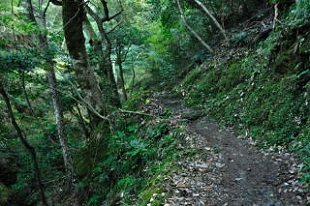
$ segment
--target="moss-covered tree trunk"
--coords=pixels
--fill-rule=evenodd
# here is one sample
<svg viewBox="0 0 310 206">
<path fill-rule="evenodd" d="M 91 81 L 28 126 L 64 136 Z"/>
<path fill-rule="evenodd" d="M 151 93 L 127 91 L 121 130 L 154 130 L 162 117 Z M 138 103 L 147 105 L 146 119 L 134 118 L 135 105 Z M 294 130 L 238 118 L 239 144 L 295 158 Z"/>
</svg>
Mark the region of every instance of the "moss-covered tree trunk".
<svg viewBox="0 0 310 206">
<path fill-rule="evenodd" d="M 93 11 L 90 7 L 86 6 L 86 10 L 89 15 L 95 20 L 99 33 L 100 37 L 97 36 L 93 30 L 93 29 L 87 18 L 85 18 L 85 26 L 89 33 L 91 37 L 94 44 L 93 48 L 94 52 L 98 57 L 99 61 L 98 68 L 99 66 L 100 75 L 103 79 L 103 85 L 106 96 L 110 106 L 115 107 L 121 107 L 120 97 L 119 96 L 116 82 L 114 77 L 111 57 L 112 49 L 112 44 L 104 27 L 103 23 L 111 20 L 120 14 L 121 14 L 122 10 L 118 13 L 110 17 L 109 14 L 109 10 L 107 6 L 107 1 L 102 1 L 103 8 L 104 12 L 104 17 L 101 19 L 100 15 Z"/>
<path fill-rule="evenodd" d="M 62 5 L 63 7 L 62 14 L 63 12 L 63 22 L 64 34 L 67 46 L 78 81 L 79 85 L 83 91 L 83 101 L 87 107 L 90 112 L 91 123 L 91 127 L 94 129 L 101 121 L 105 121 L 107 125 L 105 116 L 107 115 L 107 108 L 105 104 L 105 100 L 94 72 L 89 64 L 88 57 L 85 46 L 85 39 L 83 35 L 83 19 L 84 15 L 83 8 L 83 0 L 77 0 L 76 1 L 70 0 L 64 0 Z"/>
</svg>

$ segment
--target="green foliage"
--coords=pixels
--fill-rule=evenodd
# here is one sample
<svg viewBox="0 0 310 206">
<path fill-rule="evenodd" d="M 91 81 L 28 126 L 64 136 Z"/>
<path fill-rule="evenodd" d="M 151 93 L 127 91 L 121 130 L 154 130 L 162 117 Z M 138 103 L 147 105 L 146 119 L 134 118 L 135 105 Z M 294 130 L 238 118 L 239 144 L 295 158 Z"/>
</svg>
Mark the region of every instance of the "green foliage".
<svg viewBox="0 0 310 206">
<path fill-rule="evenodd" d="M 150 69 L 152 69 L 150 71 L 153 76 L 158 76 L 156 77 L 160 78 L 164 77 L 167 71 L 171 68 L 171 64 L 169 63 L 170 55 L 168 51 L 168 45 L 170 41 L 171 36 L 166 36 L 162 31 L 162 26 L 160 22 L 154 22 L 154 23 L 150 25 L 150 30 L 153 31 L 149 36 L 147 40 L 149 50 L 147 60 L 150 64 L 151 65 Z M 165 68 L 164 70 L 161 68 Z"/>
<path fill-rule="evenodd" d="M 17 49 L 20 45 L 28 47 L 32 44 L 31 40 L 32 40 L 29 34 L 34 33 L 39 33 L 43 30 L 34 25 L 25 18 L 24 19 L 25 9 L 19 6 L 20 2 L 15 0 L 11 1 L 3 0 L 5 1 L 1 1 L 0 6 L 1 13 L 0 18 L 0 48 L 6 48 Z"/>
<path fill-rule="evenodd" d="M 140 107 L 145 103 L 147 98 L 151 93 L 151 91 L 143 90 L 141 87 L 140 90 L 133 93 L 130 98 L 125 104 L 123 107 L 130 110 L 133 109 L 139 108 Z"/>
<path fill-rule="evenodd" d="M 168 121 L 171 112 L 167 111 L 157 119 L 134 112 L 148 102 L 147 98 L 154 90 L 155 83 L 170 80 L 177 81 L 176 74 L 187 65 L 192 65 L 187 69 L 192 71 L 184 80 L 180 91 L 189 105 L 203 107 L 210 114 L 222 119 L 224 123 L 235 126 L 242 131 L 246 130 L 263 145 L 290 145 L 290 149 L 299 151 L 300 156 L 304 161 L 304 182 L 310 182 L 310 153 L 309 138 L 310 134 L 309 105 L 310 83 L 309 60 L 309 0 L 296 1 L 289 12 L 284 12 L 283 17 L 269 38 L 260 44 L 260 48 L 238 57 L 233 56 L 227 61 L 213 59 L 204 67 L 195 68 L 193 56 L 204 49 L 186 29 L 179 16 L 178 10 L 174 1 L 123 1 L 125 9 L 122 19 L 123 25 L 112 32 L 108 32 L 113 44 L 121 42 L 124 50 L 129 49 L 124 68 L 127 86 L 134 90 L 120 112 L 109 116 L 113 121 L 113 134 L 97 135 L 107 130 L 100 124 L 86 140 L 82 138 L 80 125 L 75 118 L 74 110 L 78 103 L 81 110 L 82 119 L 88 124 L 87 110 L 81 103 L 72 99 L 72 84 L 75 79 L 67 56 L 59 52 L 63 40 L 61 15 L 54 15 L 62 9 L 49 7 L 47 14 L 48 31 L 37 27 L 24 18 L 25 9 L 16 7 L 18 0 L 13 1 L 15 14 L 12 15 L 11 0 L 5 0 L 0 2 L 0 46 L 4 49 L 0 53 L 0 70 L 13 103 L 14 114 L 30 142 L 36 149 L 49 200 L 56 203 L 64 182 L 63 176 L 65 172 L 57 136 L 44 70 L 47 60 L 56 61 L 57 79 L 65 114 L 66 131 L 68 135 L 77 177 L 77 191 L 86 193 L 85 198 L 88 205 L 111 205 L 115 204 L 128 205 L 161 205 L 165 197 L 162 186 L 165 176 L 170 170 L 179 151 L 176 146 L 180 131 L 169 127 Z M 0 146 L 5 152 L 2 158 L 10 157 L 11 150 L 18 157 L 12 165 L 18 167 L 16 183 L 7 187 L 0 183 L 0 204 L 12 199 L 11 205 L 34 205 L 39 204 L 39 195 L 31 169 L 31 159 L 17 139 L 7 115 L 3 101 L 0 101 Z M 218 19 L 223 18 L 226 29 L 232 26 L 239 20 L 246 17 L 245 13 L 239 12 L 240 5 L 247 6 L 250 12 L 254 11 L 259 1 L 224 1 L 202 0 Z M 212 22 L 193 1 L 181 1 L 188 22 L 205 40 L 214 45 L 218 45 L 217 29 Z M 33 33 L 47 34 L 50 46 L 44 53 L 33 49 L 38 44 L 32 36 Z M 28 107 L 21 84 L 21 73 L 24 73 L 26 90 L 35 113 L 32 117 L 17 107 Z M 248 43 L 249 39 L 247 33 L 241 32 L 233 34 L 233 44 L 236 46 Z M 111 2 L 111 15 L 119 11 L 119 7 Z M 107 31 L 114 27 L 114 20 L 105 24 Z M 192 155 L 199 151 L 184 151 L 187 155 Z M 34 1 L 35 11 L 40 10 Z M 19 49 L 21 46 L 32 49 Z"/>
<path fill-rule="evenodd" d="M 10 194 L 9 190 L 4 184 L 0 183 L 0 195 L 1 193 L 0 200 L 0 205 L 4 205 L 8 200 L 9 196 L 9 192 Z"/>
<path fill-rule="evenodd" d="M 29 52 L 24 53 L 20 52 L 15 52 L 17 53 L 8 53 L 0 54 L 0 62 L 2 66 L 1 69 L 4 73 L 5 72 L 12 70 L 30 70 L 34 68 L 35 67 L 35 63 L 33 60 L 34 55 Z"/>
<path fill-rule="evenodd" d="M 275 145 L 280 145 L 297 152 L 304 161 L 304 176 L 303 180 L 309 183 L 310 160 L 309 155 L 309 115 L 310 111 L 309 104 L 309 87 L 310 83 L 309 66 L 308 62 L 310 45 L 304 40 L 310 38 L 309 27 L 309 22 L 305 20 L 304 12 L 307 13 L 299 3 L 292 5 L 291 12 L 284 20 L 283 25 L 289 23 L 291 27 L 284 29 L 278 29 L 269 36 L 265 42 L 261 42 L 259 48 L 232 60 L 219 62 L 221 61 L 214 59 L 207 64 L 194 70 L 185 78 L 179 91 L 185 96 L 185 100 L 188 105 L 195 106 L 203 104 L 208 113 L 221 120 L 226 124 L 236 127 L 241 132 L 247 132 L 250 136 L 258 141 L 259 145 L 267 147 Z M 295 13 L 298 9 L 301 14 Z M 292 20 L 297 20 L 293 23 L 292 24 Z"/>
<path fill-rule="evenodd" d="M 141 125 L 139 120 L 135 118 L 130 118 L 125 129 L 117 131 L 109 138 L 105 139 L 105 144 L 87 145 L 80 150 L 78 156 L 81 163 L 76 165 L 83 173 L 79 172 L 77 173 L 84 176 L 84 188 L 88 190 L 91 195 L 88 201 L 88 205 L 107 205 L 111 204 L 116 196 L 122 196 L 119 201 L 124 205 L 132 205 L 132 203 L 137 201 L 138 195 L 141 191 L 144 194 L 146 190 L 155 191 L 161 190 L 155 182 L 161 181 L 161 178 L 155 180 L 158 175 L 163 173 L 166 169 L 166 165 L 174 158 L 176 153 L 175 142 L 176 135 L 170 131 L 165 123 L 154 123 L 151 117 L 147 117 L 147 121 L 153 122 L 151 124 Z M 90 162 L 90 166 L 85 166 L 85 161 Z M 84 152 L 87 151 L 92 151 L 91 155 Z M 141 195 L 143 202 L 146 195 Z M 144 187 L 149 184 L 153 186 Z"/>
<path fill-rule="evenodd" d="M 268 0 L 272 3 L 281 3 L 286 1 L 288 0 Z"/>
</svg>

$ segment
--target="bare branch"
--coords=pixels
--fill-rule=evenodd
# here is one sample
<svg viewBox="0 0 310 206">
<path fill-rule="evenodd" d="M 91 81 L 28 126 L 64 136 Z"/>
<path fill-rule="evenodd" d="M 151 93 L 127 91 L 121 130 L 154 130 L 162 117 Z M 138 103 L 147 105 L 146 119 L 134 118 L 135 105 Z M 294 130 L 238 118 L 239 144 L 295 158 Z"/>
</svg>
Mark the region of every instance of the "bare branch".
<svg viewBox="0 0 310 206">
<path fill-rule="evenodd" d="M 77 89 L 73 83 L 69 81 L 69 82 L 72 86 L 73 88 L 76 92 L 79 98 L 89 110 L 95 114 L 95 115 L 104 120 L 106 120 L 110 122 L 110 119 L 107 117 L 100 114 L 89 102 L 84 99 L 78 91 Z"/>
<path fill-rule="evenodd" d="M 214 23 L 219 29 L 223 35 L 225 39 L 225 40 L 229 46 L 229 40 L 226 34 L 224 29 L 223 28 L 216 19 L 206 7 L 205 7 L 203 3 L 198 0 L 194 0 L 205 12 L 212 20 Z"/>
<path fill-rule="evenodd" d="M 123 113 L 124 113 L 136 114 L 146 116 L 157 117 L 157 116 L 147 113 L 136 111 L 131 111 L 122 109 L 118 110 Z"/>
<path fill-rule="evenodd" d="M 279 24 L 283 23 L 278 19 L 279 11 L 278 7 L 278 3 L 274 5 L 274 15 L 273 24 L 273 28 L 275 28 L 276 24 L 277 23 L 281 23 Z"/>
<path fill-rule="evenodd" d="M 108 120 L 109 122 L 109 118 L 101 115 L 95 108 L 91 106 L 91 104 L 84 99 L 78 91 L 78 90 L 74 84 L 70 81 L 69 82 L 77 94 L 79 98 L 79 99 L 75 98 L 73 95 L 69 94 L 67 93 L 69 92 L 64 92 L 56 88 L 55 91 L 56 91 L 63 94 L 68 96 L 72 99 L 78 103 L 83 104 L 92 112 L 100 118 L 104 120 Z M 43 82 L 40 82 L 41 84 L 50 89 L 51 89 L 51 87 Z M 80 98 L 81 101 L 79 101 Z"/>
<path fill-rule="evenodd" d="M 52 0 L 48 1 L 50 2 L 57 6 L 62 6 L 62 1 L 56 0 Z"/>
<path fill-rule="evenodd" d="M 85 8 L 88 14 L 95 20 L 97 24 L 100 24 L 101 22 L 99 15 L 92 10 L 87 4 L 85 7 Z"/>
<path fill-rule="evenodd" d="M 212 48 L 199 36 L 199 34 L 193 30 L 187 22 L 184 16 L 184 14 L 181 7 L 180 2 L 181 1 L 177 0 L 176 1 L 178 5 L 179 10 L 181 17 L 182 20 L 187 29 L 194 35 L 209 52 L 212 53 L 214 52 Z"/>
<path fill-rule="evenodd" d="M 109 21 L 115 18 L 121 14 L 124 10 L 124 9 L 120 1 L 118 1 L 120 5 L 121 9 L 120 11 L 110 17 L 109 12 L 108 5 L 107 7 L 107 2 L 105 0 L 101 0 L 102 5 L 103 7 L 104 13 L 104 17 L 101 19 L 102 23 L 105 22 Z"/>
<path fill-rule="evenodd" d="M 132 45 L 130 41 L 130 44 L 127 49 L 124 55 L 124 59 L 123 57 L 124 61 L 126 59 L 131 46 Z"/>
<path fill-rule="evenodd" d="M 110 17 L 108 20 L 109 21 L 120 15 L 123 11 L 123 7 L 119 12 Z"/>
<path fill-rule="evenodd" d="M 102 18 L 102 22 L 108 21 L 109 17 L 109 12 L 108 8 L 107 3 L 105 0 L 101 0 L 102 5 L 103 7 L 104 13 L 104 17 Z"/>
<path fill-rule="evenodd" d="M 112 32 L 124 22 L 122 21 L 119 22 L 111 29 L 106 33 L 108 34 Z"/>
<path fill-rule="evenodd" d="M 48 2 L 42 14 L 43 15 L 44 25 L 46 25 L 46 19 L 45 16 L 46 18 L 46 13 L 49 7 L 50 3 L 51 2 L 53 1 L 48 1 Z"/>
<path fill-rule="evenodd" d="M 96 41 L 98 39 L 97 35 L 90 22 L 88 18 L 86 16 L 83 22 L 85 28 L 89 35 L 91 40 Z"/>
</svg>

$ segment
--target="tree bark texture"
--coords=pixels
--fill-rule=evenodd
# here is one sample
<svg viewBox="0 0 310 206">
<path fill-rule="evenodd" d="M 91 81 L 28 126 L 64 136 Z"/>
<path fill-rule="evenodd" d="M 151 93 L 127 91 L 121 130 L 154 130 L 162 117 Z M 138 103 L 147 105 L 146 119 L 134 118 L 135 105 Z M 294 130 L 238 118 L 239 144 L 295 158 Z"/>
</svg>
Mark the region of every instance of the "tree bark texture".
<svg viewBox="0 0 310 206">
<path fill-rule="evenodd" d="M 63 114 L 62 107 L 61 103 L 59 99 L 59 93 L 57 89 L 57 83 L 54 70 L 54 63 L 49 57 L 46 61 L 47 76 L 51 93 L 52 100 L 55 118 L 55 123 L 56 123 L 59 140 L 62 150 L 63 157 L 66 174 L 66 178 L 67 190 L 70 191 L 73 181 L 73 163 L 69 149 L 65 132 L 65 127 Z M 46 35 L 38 34 L 37 37 L 39 41 L 40 47 L 42 53 L 46 53 L 49 49 L 48 50 L 49 44 L 48 39 Z M 31 0 L 27 0 L 28 15 L 31 21 L 36 25 L 39 25 L 35 18 L 33 11 L 32 4 Z M 44 23 L 46 18 L 43 18 Z"/>
<path fill-rule="evenodd" d="M 102 18 L 89 7 L 87 5 L 86 10 L 91 17 L 95 20 L 98 30 L 100 34 L 100 38 L 97 37 L 97 35 L 92 35 L 93 41 L 95 43 L 94 47 L 94 51 L 99 57 L 99 69 L 100 73 L 103 78 L 103 85 L 106 96 L 106 98 L 111 106 L 116 107 L 121 107 L 121 105 L 116 83 L 113 72 L 112 59 L 111 61 L 112 44 L 108 36 L 108 35 L 103 26 L 103 22 L 112 20 L 112 17 L 109 17 L 109 12 L 106 2 L 102 1 L 104 9 L 104 17 Z M 88 20 L 85 20 L 86 26 L 90 34 L 94 33 L 92 28 Z M 103 49 L 103 41 L 105 44 L 105 49 Z M 115 14 L 113 18 L 116 16 Z"/>
<path fill-rule="evenodd" d="M 103 116 L 107 116 L 107 109 L 105 103 L 104 105 L 105 100 L 100 88 L 94 72 L 91 68 L 88 61 L 88 57 L 85 46 L 85 39 L 83 35 L 83 20 L 84 16 L 83 7 L 83 0 L 77 0 L 75 1 L 71 0 L 64 0 L 62 14 L 63 12 L 63 22 L 64 34 L 68 51 L 72 61 L 73 67 L 75 71 L 80 86 L 84 92 L 84 101 L 93 108 L 88 108 L 91 112 L 91 127 L 94 128 L 102 119 L 97 115 L 98 113 Z M 91 111 L 94 109 L 96 111 Z"/>
<path fill-rule="evenodd" d="M 52 95 L 52 101 L 54 110 L 55 120 L 57 128 L 59 140 L 62 149 L 62 153 L 65 167 L 67 179 L 66 184 L 67 182 L 67 188 L 69 192 L 71 188 L 73 180 L 74 173 L 72 157 L 71 156 L 68 145 L 65 131 L 65 127 L 63 113 L 62 106 L 59 97 L 59 93 L 57 90 L 57 82 L 54 70 L 51 68 L 47 73 L 47 77 L 49 82 L 51 97 Z"/>
</svg>

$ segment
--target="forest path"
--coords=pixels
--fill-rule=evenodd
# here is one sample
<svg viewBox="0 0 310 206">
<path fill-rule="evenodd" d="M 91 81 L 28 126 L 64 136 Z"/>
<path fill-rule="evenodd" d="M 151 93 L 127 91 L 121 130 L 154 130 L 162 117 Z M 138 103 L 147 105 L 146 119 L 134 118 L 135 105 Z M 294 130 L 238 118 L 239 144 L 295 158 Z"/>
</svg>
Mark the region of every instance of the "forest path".
<svg viewBox="0 0 310 206">
<path fill-rule="evenodd" d="M 166 108 L 172 111 L 173 115 L 180 115 L 184 118 L 188 119 L 189 123 L 186 134 L 186 143 L 182 146 L 186 149 L 198 151 L 190 157 L 186 156 L 178 161 L 180 171 L 175 171 L 170 177 L 170 181 L 167 181 L 166 188 L 170 194 L 170 198 L 166 199 L 165 206 L 176 206 L 183 205 L 202 206 L 207 205 L 224 206 L 288 206 L 307 205 L 307 195 L 303 190 L 297 176 L 300 166 L 290 154 L 284 152 L 275 154 L 265 152 L 257 149 L 251 141 L 240 136 L 236 136 L 230 129 L 221 129 L 217 122 L 203 115 L 202 111 L 193 110 L 184 107 L 180 99 L 168 93 L 156 94 L 154 99 L 161 107 Z"/>
</svg>

